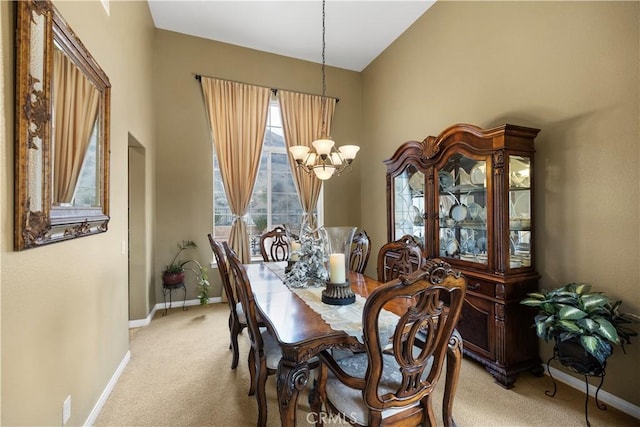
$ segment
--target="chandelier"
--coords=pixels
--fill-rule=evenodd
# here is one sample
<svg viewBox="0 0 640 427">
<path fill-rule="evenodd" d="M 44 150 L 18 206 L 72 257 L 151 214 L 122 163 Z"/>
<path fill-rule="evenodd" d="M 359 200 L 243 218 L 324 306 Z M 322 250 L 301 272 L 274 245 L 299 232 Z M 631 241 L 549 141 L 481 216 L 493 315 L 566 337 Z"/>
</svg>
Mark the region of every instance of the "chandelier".
<svg viewBox="0 0 640 427">
<path fill-rule="evenodd" d="M 314 174 L 319 180 L 326 180 L 335 174 L 339 174 L 350 167 L 358 152 L 361 147 L 354 145 L 345 145 L 335 148 L 335 142 L 327 135 L 326 128 L 326 124 L 324 120 L 324 113 L 326 93 L 325 56 L 325 0 L 322 0 L 322 95 L 323 99 L 322 106 L 323 109 L 322 114 L 323 119 L 322 130 L 322 135 L 319 139 L 312 141 L 313 151 L 310 147 L 301 145 L 291 146 L 289 149 L 298 167 L 310 174 Z"/>
</svg>

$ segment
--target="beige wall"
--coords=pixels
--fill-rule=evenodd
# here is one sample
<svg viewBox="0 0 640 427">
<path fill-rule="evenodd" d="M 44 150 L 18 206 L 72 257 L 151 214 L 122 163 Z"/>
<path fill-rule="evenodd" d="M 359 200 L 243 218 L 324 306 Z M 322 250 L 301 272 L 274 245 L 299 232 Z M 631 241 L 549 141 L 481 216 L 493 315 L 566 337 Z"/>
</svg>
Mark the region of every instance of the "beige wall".
<svg viewBox="0 0 640 427">
<path fill-rule="evenodd" d="M 212 230 L 212 145 L 199 82 L 194 77 L 198 74 L 274 88 L 321 94 L 321 67 L 317 64 L 157 29 L 155 41 L 155 66 L 154 81 L 157 111 L 157 197 L 156 212 L 157 224 L 156 291 L 158 300 L 162 301 L 161 271 L 174 255 L 177 242 L 186 239 L 195 241 L 199 247 L 190 254 L 207 265 L 213 257 L 206 235 Z M 339 97 L 332 128 L 332 137 L 340 144 L 360 144 L 360 73 L 327 67 L 327 95 Z M 353 195 L 359 195 L 360 175 L 356 167 L 355 171 L 331 179 L 325 186 L 325 223 L 329 225 L 359 225 L 360 214 L 358 197 L 355 204 Z M 216 269 L 208 274 L 214 286 L 211 295 L 220 296 L 219 276 Z M 194 282 L 188 288 L 187 299 L 196 297 L 196 288 Z"/>
<path fill-rule="evenodd" d="M 4 125 L 0 136 L 2 229 L 0 244 L 2 261 L 1 269 L 2 411 L 1 425 L 61 425 L 63 400 L 71 394 L 72 408 L 70 425 L 83 425 L 128 350 L 128 320 L 127 255 L 122 253 L 122 242 L 127 240 L 127 149 L 129 132 L 152 152 L 155 135 L 153 97 L 151 82 L 153 26 L 146 2 L 110 2 L 111 15 L 107 16 L 100 1 L 54 2 L 64 17 L 107 74 L 112 84 L 111 121 L 111 180 L 110 199 L 111 219 L 108 232 L 20 252 L 13 252 L 13 121 L 14 109 L 13 88 L 15 12 L 15 3 L 2 1 L 0 5 L 2 44 L 2 102 L 0 106 Z M 153 164 L 149 164 L 147 182 L 152 183 Z"/>
<path fill-rule="evenodd" d="M 549 288 L 573 281 L 588 282 L 611 297 L 624 300 L 623 309 L 640 314 L 640 250 L 639 167 L 639 77 L 639 2 L 447 2 L 439 1 L 363 72 L 363 140 L 368 141 L 360 159 L 362 172 L 362 225 L 372 234 L 374 254 L 385 237 L 385 169 L 381 161 L 391 156 L 400 142 L 435 135 L 451 124 L 465 122 L 485 127 L 506 123 L 541 128 L 536 144 L 536 180 L 537 268 L 541 275 L 540 285 Z M 608 363 L 604 389 L 634 404 L 640 405 L 640 339 L 635 338 L 626 355 L 618 348 Z M 550 355 L 550 346 L 543 347 L 543 359 Z M 372 275 L 374 266 L 370 264 L 367 271 Z"/>
<path fill-rule="evenodd" d="M 542 286 L 555 286 L 570 281 L 588 281 L 615 298 L 624 298 L 627 311 L 639 312 L 640 175 L 633 162 L 639 160 L 639 3 L 607 3 L 439 2 L 433 7 L 362 74 L 327 67 L 328 95 L 339 97 L 332 135 L 339 142 L 362 145 L 354 173 L 331 179 L 326 185 L 326 224 L 364 226 L 372 237 L 374 255 L 386 238 L 384 161 L 403 141 L 433 135 L 457 121 L 489 126 L 506 122 L 542 128 L 536 144 L 538 263 Z M 321 91 L 319 65 L 155 29 L 145 2 L 110 2 L 112 16 L 106 17 L 98 1 L 55 3 L 108 75 L 112 83 L 111 222 L 107 233 L 22 252 L 13 252 L 13 88 L 14 4 L 0 1 L 2 88 L 0 131 L 0 214 L 1 358 L 2 425 L 60 425 L 62 401 L 72 394 L 72 424 L 83 424 L 128 349 L 127 257 L 121 253 L 122 241 L 127 239 L 127 147 L 130 136 L 145 149 L 145 268 L 139 280 L 142 312 L 162 298 L 159 273 L 172 255 L 177 241 L 192 238 L 200 246 L 194 256 L 206 264 L 212 257 L 205 234 L 211 229 L 211 144 L 196 73 L 284 89 L 316 93 Z M 609 364 L 605 389 L 638 406 L 640 340 L 635 339 L 625 355 L 617 349 Z M 375 254 L 367 271 L 375 276 Z"/>
</svg>

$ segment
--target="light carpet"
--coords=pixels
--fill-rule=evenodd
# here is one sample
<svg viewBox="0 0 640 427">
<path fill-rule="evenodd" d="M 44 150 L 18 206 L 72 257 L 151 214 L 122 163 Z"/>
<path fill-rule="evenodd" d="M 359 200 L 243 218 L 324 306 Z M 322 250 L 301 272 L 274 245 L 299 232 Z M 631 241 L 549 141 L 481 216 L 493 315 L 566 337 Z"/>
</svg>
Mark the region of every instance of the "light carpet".
<svg viewBox="0 0 640 427">
<path fill-rule="evenodd" d="M 207 306 L 192 306 L 186 311 L 176 308 L 169 310 L 167 317 L 159 311 L 148 326 L 130 330 L 131 359 L 95 422 L 94 426 L 255 426 L 257 418 L 257 404 L 254 396 L 248 396 L 249 378 L 247 363 L 248 343 L 246 329 L 240 337 L 240 361 L 236 370 L 230 369 L 232 354 L 229 349 L 228 310 L 226 304 L 211 304 Z M 513 389 L 507 390 L 497 385 L 481 365 L 465 359 L 462 365 L 458 390 L 454 402 L 454 418 L 458 426 L 585 426 L 584 407 L 584 394 L 559 382 L 555 398 L 547 397 L 544 392 L 552 386 L 550 377 L 538 377 L 525 373 L 519 376 Z M 591 397 L 589 403 L 589 418 L 592 427 L 605 426 L 640 426 L 640 421 L 610 407 L 605 411 L 597 409 Z M 268 426 L 280 426 L 274 375 L 266 383 L 268 403 Z M 313 425 L 315 415 L 308 412 L 307 394 L 305 390 L 298 399 L 297 426 Z M 439 426 L 441 421 L 442 386 L 434 397 L 434 406 Z"/>
</svg>

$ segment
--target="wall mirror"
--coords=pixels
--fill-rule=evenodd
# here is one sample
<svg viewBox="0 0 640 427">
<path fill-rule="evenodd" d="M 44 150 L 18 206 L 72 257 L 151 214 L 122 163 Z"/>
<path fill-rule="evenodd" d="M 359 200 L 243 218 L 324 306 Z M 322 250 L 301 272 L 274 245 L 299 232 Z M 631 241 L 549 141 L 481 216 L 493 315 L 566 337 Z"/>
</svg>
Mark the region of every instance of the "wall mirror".
<svg viewBox="0 0 640 427">
<path fill-rule="evenodd" d="M 15 173 L 15 249 L 21 250 L 107 231 L 108 224 L 110 83 L 107 76 L 49 0 L 27 0 L 17 2 L 16 65 L 16 130 Z"/>
</svg>

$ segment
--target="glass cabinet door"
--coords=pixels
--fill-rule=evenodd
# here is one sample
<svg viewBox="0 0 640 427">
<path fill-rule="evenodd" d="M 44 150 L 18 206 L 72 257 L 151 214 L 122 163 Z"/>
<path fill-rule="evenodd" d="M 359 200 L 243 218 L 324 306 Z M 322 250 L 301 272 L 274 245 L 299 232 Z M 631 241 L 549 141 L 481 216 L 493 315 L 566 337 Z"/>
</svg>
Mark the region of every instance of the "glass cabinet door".
<svg viewBox="0 0 640 427">
<path fill-rule="evenodd" d="M 454 154 L 441 169 L 437 171 L 438 187 L 438 202 L 439 256 L 487 265 L 488 261 L 487 206 L 487 161 L 470 158 L 462 154 Z"/>
<path fill-rule="evenodd" d="M 531 220 L 532 216 L 531 207 L 531 159 L 528 157 L 511 155 L 509 158 L 509 237 L 510 241 L 509 262 L 509 268 L 527 267 L 531 265 Z"/>
<path fill-rule="evenodd" d="M 399 239 L 405 235 L 410 235 L 415 237 L 417 241 L 424 245 L 425 228 L 424 217 L 424 210 L 425 208 L 424 197 L 425 175 L 419 171 L 412 165 L 408 165 L 401 174 L 394 177 L 394 225 L 394 239 Z"/>
</svg>

